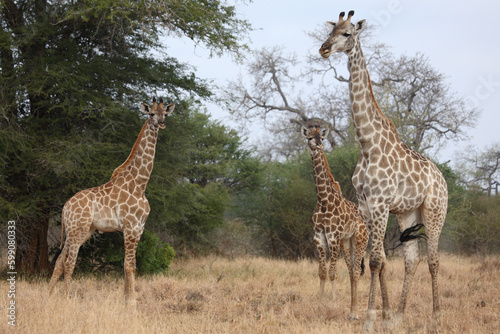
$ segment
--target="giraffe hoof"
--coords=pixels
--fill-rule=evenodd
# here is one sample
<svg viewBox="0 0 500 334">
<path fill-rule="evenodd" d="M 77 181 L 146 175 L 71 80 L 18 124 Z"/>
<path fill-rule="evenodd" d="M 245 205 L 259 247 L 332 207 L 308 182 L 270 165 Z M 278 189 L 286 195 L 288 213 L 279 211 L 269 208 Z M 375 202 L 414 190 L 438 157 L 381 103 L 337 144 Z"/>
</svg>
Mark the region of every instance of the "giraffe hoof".
<svg viewBox="0 0 500 334">
<path fill-rule="evenodd" d="M 365 321 L 363 327 L 363 332 L 366 333 L 373 333 L 373 329 L 374 323 L 376 319 L 376 311 L 374 310 L 367 310 L 366 313 Z"/>
<path fill-rule="evenodd" d="M 357 315 L 350 315 L 348 318 L 348 320 L 353 321 L 359 321 L 359 319 Z"/>
<path fill-rule="evenodd" d="M 363 326 L 363 333 L 373 333 L 373 323 L 370 321 L 365 321 L 364 325 Z"/>
</svg>

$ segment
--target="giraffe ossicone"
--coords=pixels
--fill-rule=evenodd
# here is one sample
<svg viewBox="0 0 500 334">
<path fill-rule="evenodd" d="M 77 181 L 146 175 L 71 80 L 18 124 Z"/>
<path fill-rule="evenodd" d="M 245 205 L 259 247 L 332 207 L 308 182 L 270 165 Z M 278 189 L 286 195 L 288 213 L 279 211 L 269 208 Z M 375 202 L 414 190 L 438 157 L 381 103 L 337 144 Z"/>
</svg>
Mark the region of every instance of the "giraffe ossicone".
<svg viewBox="0 0 500 334">
<path fill-rule="evenodd" d="M 135 302 L 134 293 L 136 262 L 136 249 L 144 228 L 150 209 L 149 203 L 145 196 L 145 192 L 153 167 L 158 131 L 165 128 L 165 117 L 174 110 L 176 104 L 169 104 L 165 106 L 161 98 L 158 104 L 154 98 L 152 106 L 142 103 L 141 110 L 150 117 L 144 124 L 128 157 L 124 163 L 115 169 L 111 177 L 110 181 L 100 186 L 83 190 L 71 197 L 64 205 L 61 218 L 61 245 L 53 260 L 55 262 L 53 274 L 49 286 L 50 295 L 60 277 L 63 273 L 67 294 L 80 246 L 91 237 L 94 231 L 105 232 L 122 231 L 124 236 L 125 254 L 124 268 L 125 274 L 125 295 L 127 302 Z"/>
<path fill-rule="evenodd" d="M 374 98 L 369 75 L 361 48 L 359 35 L 366 27 L 366 20 L 361 20 L 354 24 L 350 22 L 355 11 L 350 11 L 347 20 L 343 19 L 345 12 L 340 13 L 338 22 L 327 22 L 331 30 L 328 38 L 319 50 L 320 55 L 325 58 L 336 52 L 344 52 L 348 55 L 349 84 L 353 123 L 360 148 L 360 155 L 352 180 L 357 194 L 360 210 L 372 238 L 372 249 L 370 257 L 371 281 L 368 307 L 364 325 L 365 331 L 372 331 L 376 315 L 374 299 L 377 282 L 380 278 L 383 325 L 388 329 L 393 328 L 393 317 L 388 298 L 387 285 L 387 265 L 383 243 L 389 213 L 396 214 L 401 232 L 418 224 L 424 224 L 427 238 L 428 264 L 432 282 L 433 312 L 434 320 L 440 321 L 440 306 L 437 280 L 439 263 L 438 248 L 438 240 L 446 217 L 448 196 L 446 181 L 436 165 L 427 158 L 411 149 L 401 141 L 394 125 L 381 111 Z M 405 273 L 401 297 L 396 316 L 396 323 L 403 321 L 408 296 L 416 269 L 420 260 L 417 240 L 404 242 Z"/>
<path fill-rule="evenodd" d="M 357 312 L 358 307 L 357 294 L 357 289 L 359 278 L 364 268 L 364 254 L 368 242 L 369 234 L 356 205 L 343 197 L 340 186 L 332 176 L 323 148 L 322 142 L 328 133 L 328 128 L 322 128 L 319 124 L 301 128 L 302 135 L 308 140 L 313 166 L 317 197 L 317 203 L 313 217 L 314 239 L 319 255 L 320 296 L 324 296 L 324 287 L 327 275 L 327 263 L 326 254 L 330 251 L 330 266 L 328 273 L 331 283 L 333 296 L 336 271 L 336 265 L 339 254 L 339 249 L 342 249 L 350 277 L 351 291 L 351 305 L 349 319 L 358 319 Z"/>
</svg>

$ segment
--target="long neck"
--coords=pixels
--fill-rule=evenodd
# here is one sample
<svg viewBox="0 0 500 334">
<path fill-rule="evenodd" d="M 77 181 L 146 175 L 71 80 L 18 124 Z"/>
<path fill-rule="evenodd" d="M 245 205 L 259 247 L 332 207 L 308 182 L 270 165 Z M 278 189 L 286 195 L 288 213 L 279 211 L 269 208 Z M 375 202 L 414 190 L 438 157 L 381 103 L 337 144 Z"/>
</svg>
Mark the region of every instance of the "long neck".
<svg viewBox="0 0 500 334">
<path fill-rule="evenodd" d="M 347 52 L 349 58 L 348 67 L 350 74 L 350 80 L 349 82 L 353 121 L 357 137 L 362 149 L 376 143 L 376 134 L 384 130 L 386 130 L 393 134 L 396 138 L 399 138 L 396 130 L 393 124 L 381 111 L 374 97 L 371 84 L 370 78 L 359 40 L 357 37 L 355 45 L 352 49 Z"/>
<path fill-rule="evenodd" d="M 158 129 L 152 129 L 148 119 L 143 126 L 128 158 L 122 165 L 115 169 L 111 178 L 111 181 L 117 181 L 128 182 L 130 185 L 129 189 L 144 193 L 153 169 L 155 150 L 158 134 Z"/>
<path fill-rule="evenodd" d="M 314 175 L 318 200 L 318 201 L 322 202 L 328 198 L 328 194 L 334 191 L 341 193 L 340 185 L 335 181 L 332 175 L 327 161 L 323 151 L 319 149 L 314 149 L 316 150 L 311 150 L 311 155 L 313 163 Z"/>
</svg>

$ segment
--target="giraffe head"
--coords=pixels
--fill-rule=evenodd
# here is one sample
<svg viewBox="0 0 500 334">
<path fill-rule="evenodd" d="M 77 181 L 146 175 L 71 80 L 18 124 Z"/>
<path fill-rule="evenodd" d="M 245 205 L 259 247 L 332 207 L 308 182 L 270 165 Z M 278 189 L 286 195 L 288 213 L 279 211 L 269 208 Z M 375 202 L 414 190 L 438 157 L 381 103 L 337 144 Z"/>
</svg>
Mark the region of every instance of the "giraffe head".
<svg viewBox="0 0 500 334">
<path fill-rule="evenodd" d="M 152 107 L 145 103 L 141 103 L 141 108 L 142 112 L 150 116 L 150 123 L 153 128 L 158 128 L 165 129 L 165 117 L 173 111 L 175 107 L 175 104 L 169 104 L 164 106 L 163 98 L 160 98 L 158 105 L 155 98 L 153 98 L 153 102 Z"/>
<path fill-rule="evenodd" d="M 329 129 L 327 128 L 321 128 L 320 125 L 309 125 L 308 127 L 302 126 L 301 130 L 301 134 L 308 140 L 308 146 L 309 146 L 311 150 L 322 149 L 323 147 L 322 142 L 324 138 L 328 135 Z"/>
<path fill-rule="evenodd" d="M 355 14 L 352 9 L 348 14 L 347 20 L 344 20 L 345 12 L 340 12 L 338 23 L 328 22 L 327 23 L 331 30 L 328 39 L 324 42 L 319 51 L 322 57 L 327 58 L 333 53 L 338 52 L 345 52 L 351 50 L 354 46 L 360 32 L 366 28 L 366 20 L 361 20 L 354 24 L 350 23 L 351 17 Z"/>
</svg>

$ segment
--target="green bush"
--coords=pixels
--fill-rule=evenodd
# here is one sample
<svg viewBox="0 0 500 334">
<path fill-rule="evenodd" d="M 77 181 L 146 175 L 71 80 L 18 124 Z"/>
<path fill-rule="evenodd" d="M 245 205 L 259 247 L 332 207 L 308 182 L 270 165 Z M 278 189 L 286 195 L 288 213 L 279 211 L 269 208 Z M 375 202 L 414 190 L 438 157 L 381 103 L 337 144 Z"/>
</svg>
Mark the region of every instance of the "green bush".
<svg viewBox="0 0 500 334">
<path fill-rule="evenodd" d="M 500 234 L 500 196 L 497 196 L 489 198 L 485 196 L 479 196 L 471 200 L 470 213 L 462 217 L 462 219 L 457 219 L 451 227 L 451 233 L 455 240 L 457 248 L 462 252 L 468 254 L 472 254 L 476 253 L 485 254 L 500 253 L 500 244 L 498 237 Z"/>
<path fill-rule="evenodd" d="M 115 232 L 113 233 L 97 234 L 81 247 L 75 269 L 79 272 L 123 272 L 125 254 L 123 236 L 122 232 Z M 155 234 L 145 229 L 138 245 L 136 253 L 136 264 L 137 274 L 144 275 L 162 273 L 168 269 L 175 255 L 174 249 L 166 243 L 161 241 Z"/>
</svg>

